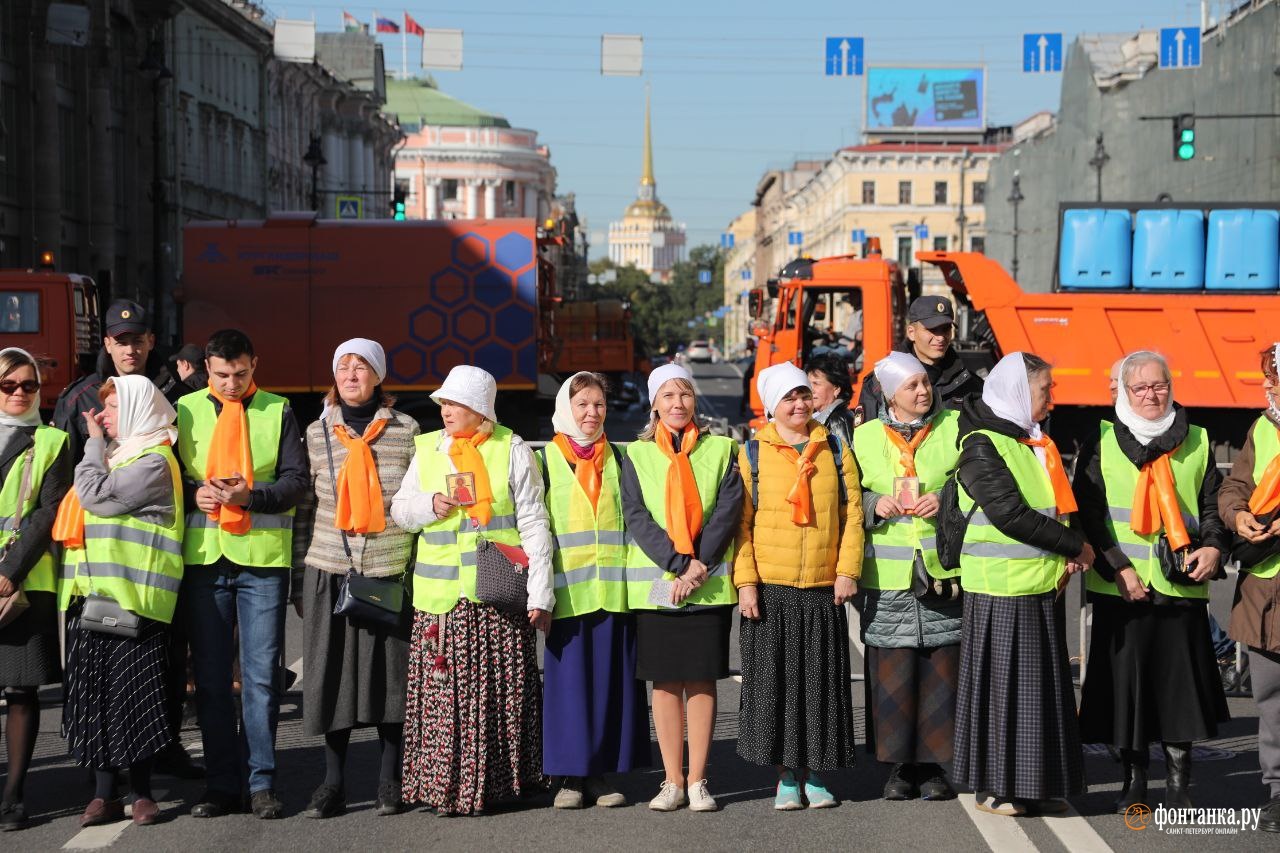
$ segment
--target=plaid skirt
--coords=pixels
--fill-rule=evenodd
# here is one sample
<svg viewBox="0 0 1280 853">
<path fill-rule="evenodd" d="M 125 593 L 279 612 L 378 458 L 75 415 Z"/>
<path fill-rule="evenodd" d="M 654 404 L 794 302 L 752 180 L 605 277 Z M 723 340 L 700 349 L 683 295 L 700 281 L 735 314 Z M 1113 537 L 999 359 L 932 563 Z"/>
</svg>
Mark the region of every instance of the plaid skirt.
<svg viewBox="0 0 1280 853">
<path fill-rule="evenodd" d="M 886 763 L 945 763 L 952 760 L 955 723 L 955 705 L 960 653 L 958 644 L 931 648 L 891 648 L 865 647 L 867 678 L 870 688 L 869 708 L 872 713 L 868 731 L 874 731 L 874 753 L 878 761 Z"/>
<path fill-rule="evenodd" d="M 1062 617 L 1054 593 L 1003 598 L 966 591 L 957 700 L 953 778 L 958 784 L 1004 798 L 1043 799 L 1074 796 L 1085 791 L 1083 756 Z"/>
</svg>

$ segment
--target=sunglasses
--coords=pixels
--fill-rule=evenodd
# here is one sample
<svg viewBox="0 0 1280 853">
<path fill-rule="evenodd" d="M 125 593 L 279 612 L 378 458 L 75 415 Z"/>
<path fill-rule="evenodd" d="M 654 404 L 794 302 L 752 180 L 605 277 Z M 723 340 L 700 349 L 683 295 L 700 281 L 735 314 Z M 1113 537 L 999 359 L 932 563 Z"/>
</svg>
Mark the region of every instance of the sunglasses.
<svg viewBox="0 0 1280 853">
<path fill-rule="evenodd" d="M 25 394 L 35 394 L 41 387 L 39 382 L 35 380 L 27 380 L 20 382 L 13 380 L 4 380 L 0 382 L 0 392 L 8 395 L 12 395 L 20 388 Z"/>
</svg>

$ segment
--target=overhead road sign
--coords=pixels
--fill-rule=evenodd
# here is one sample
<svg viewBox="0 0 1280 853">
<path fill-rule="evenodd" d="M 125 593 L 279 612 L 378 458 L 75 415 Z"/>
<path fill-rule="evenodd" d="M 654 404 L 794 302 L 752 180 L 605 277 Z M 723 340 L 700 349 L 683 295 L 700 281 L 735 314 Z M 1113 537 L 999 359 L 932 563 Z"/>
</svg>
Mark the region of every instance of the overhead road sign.
<svg viewBox="0 0 1280 853">
<path fill-rule="evenodd" d="M 1063 33 L 1058 33 L 1024 34 L 1022 51 L 1023 61 L 1023 71 L 1029 73 L 1056 73 L 1062 71 L 1063 61 Z"/>
<path fill-rule="evenodd" d="M 928 226 L 924 224 L 915 226 L 914 231 L 916 239 L 921 240 L 926 240 L 929 236 Z"/>
<path fill-rule="evenodd" d="M 790 231 L 788 234 L 788 245 L 803 245 L 803 232 L 797 231 Z"/>
<path fill-rule="evenodd" d="M 751 280 L 752 276 L 751 269 L 745 268 L 741 270 L 740 278 L 745 281 Z"/>
<path fill-rule="evenodd" d="M 859 76 L 863 75 L 864 55 L 864 39 L 860 37 L 827 37 L 825 44 L 825 57 L 824 66 L 826 76 Z"/>
<path fill-rule="evenodd" d="M 733 248 L 735 245 L 735 235 L 732 233 L 722 233 L 720 236 L 720 246 L 723 248 Z"/>
<path fill-rule="evenodd" d="M 853 229 L 851 233 L 851 242 L 859 246 L 866 242 L 867 237 L 865 229 L 858 228 L 860 229 Z"/>
<path fill-rule="evenodd" d="M 423 35 L 422 54 L 421 64 L 423 68 L 456 71 L 461 71 L 463 66 L 463 31 L 459 29 L 446 29 L 426 28 Z"/>
<path fill-rule="evenodd" d="M 335 201 L 336 215 L 337 219 L 362 219 L 362 201 L 361 197 L 355 196 L 337 196 Z"/>
<path fill-rule="evenodd" d="M 1159 60 L 1159 67 L 1163 69 L 1196 68 L 1201 65 L 1201 31 L 1199 27 L 1176 27 L 1160 29 Z"/>
<path fill-rule="evenodd" d="M 601 38 L 601 74 L 607 76 L 639 76 L 643 69 L 643 37 L 639 35 L 619 34 L 603 34 Z"/>
<path fill-rule="evenodd" d="M 705 269 L 700 270 L 698 275 L 699 283 L 705 285 L 711 284 L 712 280 L 712 271 Z"/>
</svg>

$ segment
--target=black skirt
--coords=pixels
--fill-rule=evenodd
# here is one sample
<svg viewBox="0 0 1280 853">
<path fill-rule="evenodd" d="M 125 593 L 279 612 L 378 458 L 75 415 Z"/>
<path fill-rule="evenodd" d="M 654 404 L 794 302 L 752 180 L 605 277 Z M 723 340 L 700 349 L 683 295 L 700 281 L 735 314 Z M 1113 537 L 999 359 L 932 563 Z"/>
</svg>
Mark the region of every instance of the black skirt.
<svg viewBox="0 0 1280 853">
<path fill-rule="evenodd" d="M 761 583 L 759 587 L 760 620 L 740 620 L 740 645 L 743 677 L 740 701 L 738 755 L 755 764 L 822 770 L 851 766 L 855 757 L 848 628 L 845 608 L 834 604 L 832 587 L 803 589 Z"/>
<path fill-rule="evenodd" d="M 30 607 L 12 622 L 0 630 L 0 687 L 30 688 L 59 683 L 62 679 L 58 633 L 56 594 L 45 592 L 27 592 Z"/>
<path fill-rule="evenodd" d="M 1231 719 L 1210 637 L 1206 604 L 1199 602 L 1173 604 L 1127 603 L 1115 597 L 1096 596 L 1093 606 L 1091 643 L 1079 719 L 1084 742 L 1112 744 L 1121 748 L 1145 750 L 1149 744 L 1162 741 L 1176 743 L 1202 740 L 1217 736 L 1217 724 Z"/>
<path fill-rule="evenodd" d="M 1066 797 L 1084 792 L 1083 756 L 1062 615 L 1054 592 L 1028 596 L 1004 597 L 965 592 L 954 748 L 954 781 L 973 790 L 992 793 L 1001 798 L 1042 799 Z"/>
<path fill-rule="evenodd" d="M 123 768 L 151 758 L 170 744 L 172 736 L 166 713 L 168 626 L 145 618 L 138 638 L 126 638 L 80 629 L 77 611 L 68 612 L 68 643 L 62 730 L 70 752 L 80 764 L 96 769 Z"/>
<path fill-rule="evenodd" d="M 726 678 L 729 674 L 729 642 L 732 625 L 733 606 L 727 605 L 689 611 L 656 611 L 642 610 L 636 612 L 637 640 L 636 677 L 643 681 L 656 682 L 679 681 L 708 681 Z"/>
</svg>

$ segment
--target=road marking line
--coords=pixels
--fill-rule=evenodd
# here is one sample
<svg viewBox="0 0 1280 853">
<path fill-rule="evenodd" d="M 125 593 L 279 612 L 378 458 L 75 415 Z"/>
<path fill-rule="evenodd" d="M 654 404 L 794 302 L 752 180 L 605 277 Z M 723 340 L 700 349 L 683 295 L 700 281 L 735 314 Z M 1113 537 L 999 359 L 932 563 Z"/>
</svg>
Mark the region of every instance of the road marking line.
<svg viewBox="0 0 1280 853">
<path fill-rule="evenodd" d="M 1067 849 L 1073 853 L 1109 853 L 1113 850 L 1089 823 L 1070 805 L 1064 815 L 1041 818 Z"/>
<path fill-rule="evenodd" d="M 990 849 L 1002 853 L 1013 851 L 1020 853 L 1038 853 L 1037 849 L 1017 822 L 1017 818 L 1006 817 L 978 811 L 975 806 L 975 796 L 971 793 L 959 793 L 957 801 L 983 837 Z"/>
<path fill-rule="evenodd" d="M 67 850 L 90 850 L 106 848 L 114 844 L 122 834 L 132 824 L 127 815 L 123 820 L 114 823 L 90 827 L 82 829 L 65 844 L 62 849 Z M 131 808 L 126 810 L 131 813 Z"/>
</svg>

